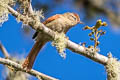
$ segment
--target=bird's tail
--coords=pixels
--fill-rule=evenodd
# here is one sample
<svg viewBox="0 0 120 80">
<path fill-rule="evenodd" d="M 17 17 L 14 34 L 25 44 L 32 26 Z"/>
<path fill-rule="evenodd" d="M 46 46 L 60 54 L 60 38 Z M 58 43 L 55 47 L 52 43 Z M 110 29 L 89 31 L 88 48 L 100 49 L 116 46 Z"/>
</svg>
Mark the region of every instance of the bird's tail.
<svg viewBox="0 0 120 80">
<path fill-rule="evenodd" d="M 32 69 L 32 67 L 36 58 L 36 57 L 41 49 L 45 44 L 47 42 L 43 41 L 36 41 L 36 42 L 32 48 L 30 52 L 22 65 L 24 67 L 22 68 L 26 68 L 29 72 L 30 69 Z"/>
</svg>

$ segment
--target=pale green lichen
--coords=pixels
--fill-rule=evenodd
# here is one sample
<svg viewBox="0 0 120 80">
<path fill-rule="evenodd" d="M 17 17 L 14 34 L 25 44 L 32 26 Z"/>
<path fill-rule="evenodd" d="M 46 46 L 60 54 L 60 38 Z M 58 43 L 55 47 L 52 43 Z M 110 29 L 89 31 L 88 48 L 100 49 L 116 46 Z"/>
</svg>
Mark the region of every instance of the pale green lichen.
<svg viewBox="0 0 120 80">
<path fill-rule="evenodd" d="M 0 25 L 1 27 L 3 23 L 8 20 L 8 16 L 9 12 L 7 8 L 7 5 L 12 2 L 14 1 L 12 0 L 0 0 Z"/>
<path fill-rule="evenodd" d="M 67 39 L 64 33 L 58 33 L 57 31 L 54 39 L 52 43 L 53 46 L 55 46 L 59 53 L 61 57 L 66 58 L 65 47 L 66 49 L 66 45 L 67 41 L 66 43 Z"/>
<path fill-rule="evenodd" d="M 109 57 L 108 61 L 106 66 L 107 76 L 108 79 L 106 80 L 120 80 L 120 62 L 115 58 Z"/>
<path fill-rule="evenodd" d="M 28 74 L 21 71 L 19 71 L 11 66 L 7 66 L 7 68 L 5 68 L 4 73 L 7 75 L 4 75 L 6 79 L 7 80 L 29 80 L 30 76 L 29 74 L 28 76 Z M 10 58 L 10 60 L 17 62 L 18 64 L 22 64 L 25 59 L 24 59 L 22 55 L 20 56 L 15 56 Z M 18 60 L 19 58 L 19 62 Z"/>
<path fill-rule="evenodd" d="M 42 10 L 38 10 L 37 12 L 37 10 L 33 10 L 34 14 L 34 16 L 37 16 L 39 21 L 41 17 L 43 19 L 44 19 L 43 12 Z"/>
<path fill-rule="evenodd" d="M 44 19 L 43 13 L 42 12 L 44 11 L 40 10 L 41 11 L 37 10 L 39 11 L 33 10 L 33 16 L 34 22 L 34 26 L 36 26 L 36 29 L 38 25 L 41 25 L 41 19 Z"/>
<path fill-rule="evenodd" d="M 6 71 L 8 71 L 7 75 L 7 79 L 12 80 L 29 80 L 28 77 L 29 79 L 29 75 L 26 73 L 19 71 L 17 71 L 17 72 L 6 69 Z"/>
</svg>

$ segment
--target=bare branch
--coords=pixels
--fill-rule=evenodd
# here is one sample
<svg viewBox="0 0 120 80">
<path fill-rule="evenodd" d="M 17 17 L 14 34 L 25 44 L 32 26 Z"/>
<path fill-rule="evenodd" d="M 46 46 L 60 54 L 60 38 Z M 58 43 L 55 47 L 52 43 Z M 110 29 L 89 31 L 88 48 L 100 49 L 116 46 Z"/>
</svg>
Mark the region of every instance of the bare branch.
<svg viewBox="0 0 120 80">
<path fill-rule="evenodd" d="M 81 46 L 69 40 L 67 42 L 67 48 L 73 51 L 73 52 L 77 52 L 75 53 L 80 54 L 89 58 L 94 61 L 104 65 L 106 65 L 106 64 L 108 60 L 108 58 L 107 57 L 96 52 L 93 51 L 95 50 L 87 48 L 83 46 Z"/>
<path fill-rule="evenodd" d="M 15 62 L 8 59 L 0 58 L 0 64 L 3 64 L 14 68 L 15 70 L 20 71 L 26 72 L 26 70 L 22 68 L 23 67 L 19 64 Z M 59 79 L 54 78 L 39 72 L 32 69 L 33 70 L 28 71 L 27 73 L 40 78 L 44 80 L 57 80 Z"/>
<path fill-rule="evenodd" d="M 15 68 L 15 70 L 20 71 L 26 72 L 26 70 L 22 68 L 23 67 L 19 64 L 13 61 L 8 59 L 9 57 L 10 59 L 10 56 L 6 49 L 5 48 L 2 44 L 1 42 L 0 44 L 0 48 L 2 52 L 7 59 L 1 58 L 0 59 L 0 64 L 2 64 Z M 41 78 L 41 80 L 43 79 L 46 80 L 59 80 L 52 77 L 46 75 L 37 71 L 33 70 L 30 71 L 26 73 L 28 73 L 32 75 L 38 77 L 36 78 Z"/>
<path fill-rule="evenodd" d="M 6 49 L 2 44 L 0 41 L 0 49 L 4 55 L 6 57 L 4 58 L 9 58 L 10 56 Z"/>
</svg>

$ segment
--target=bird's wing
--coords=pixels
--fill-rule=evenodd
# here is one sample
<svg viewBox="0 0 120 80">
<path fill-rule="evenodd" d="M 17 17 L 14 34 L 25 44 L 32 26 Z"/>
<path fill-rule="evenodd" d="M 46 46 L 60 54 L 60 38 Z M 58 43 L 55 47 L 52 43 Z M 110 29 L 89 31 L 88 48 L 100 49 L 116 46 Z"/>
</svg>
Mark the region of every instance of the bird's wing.
<svg viewBox="0 0 120 80">
<path fill-rule="evenodd" d="M 53 16 L 48 18 L 48 19 L 43 22 L 44 25 L 60 17 L 60 14 L 57 14 Z M 36 31 L 32 38 L 32 39 L 36 39 L 35 38 L 38 34 L 40 32 Z"/>
<path fill-rule="evenodd" d="M 57 14 L 53 16 L 48 18 L 48 19 L 43 22 L 43 24 L 46 24 L 60 17 L 60 14 Z"/>
</svg>

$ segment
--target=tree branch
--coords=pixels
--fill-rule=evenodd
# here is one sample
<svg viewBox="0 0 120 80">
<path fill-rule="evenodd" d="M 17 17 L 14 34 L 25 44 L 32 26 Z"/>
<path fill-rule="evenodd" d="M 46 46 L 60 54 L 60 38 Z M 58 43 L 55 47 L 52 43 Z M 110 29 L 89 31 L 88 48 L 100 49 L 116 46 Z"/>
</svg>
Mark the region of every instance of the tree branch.
<svg viewBox="0 0 120 80">
<path fill-rule="evenodd" d="M 19 64 L 13 61 L 8 59 L 0 58 L 0 64 L 3 64 L 14 68 L 15 70 L 20 71 L 26 72 L 26 70 L 22 68 L 23 67 Z M 55 78 L 54 78 L 39 72 L 32 69 L 33 70 L 31 70 L 26 73 L 30 74 L 39 78 L 39 77 L 44 80 L 59 80 Z"/>
<path fill-rule="evenodd" d="M 107 64 L 108 58 L 107 57 L 96 52 L 95 52 L 93 48 L 91 49 L 87 48 L 83 46 L 80 46 L 80 45 L 73 42 L 69 40 L 67 42 L 67 48 L 74 52 L 78 54 L 80 54 L 87 57 L 88 58 L 92 60 L 101 64 L 106 65 L 106 62 Z"/>
<path fill-rule="evenodd" d="M 13 61 L 9 59 L 10 57 L 9 53 L 8 52 L 4 46 L 3 46 L 1 42 L 0 43 L 0 48 L 5 57 L 6 58 L 8 59 L 0 58 L 0 64 L 3 64 L 14 68 L 15 70 L 20 71 L 26 72 L 26 70 L 22 68 L 22 66 L 14 61 Z M 31 70 L 28 72 L 27 73 L 37 77 L 37 78 L 41 78 L 41 80 L 43 79 L 44 80 L 58 80 L 58 79 L 51 77 L 39 72 L 34 70 Z"/>
<path fill-rule="evenodd" d="M 0 41 L 0 49 L 4 55 L 6 57 L 4 58 L 9 58 L 10 56 L 6 49 L 2 44 Z"/>
<path fill-rule="evenodd" d="M 104 65 L 107 63 L 108 59 L 108 58 L 94 51 L 94 49 L 90 49 L 83 46 L 80 46 L 80 45 L 73 42 L 69 40 L 67 40 L 67 48 L 73 51 L 73 52 L 77 52 L 75 53 L 83 55 L 85 56 L 91 59 L 92 59 L 92 60 Z M 9 13 L 10 11 L 12 15 L 16 17 L 21 15 L 20 20 L 24 22 L 25 18 L 26 19 L 30 22 L 28 22 L 29 27 L 30 25 L 33 29 L 41 31 L 48 35 L 53 39 L 56 34 L 55 33 L 55 32 L 48 28 L 43 24 L 39 22 L 36 21 L 38 23 L 40 24 L 36 25 L 32 22 L 34 21 L 36 20 L 34 20 L 31 18 L 26 17 L 20 14 L 12 8 L 8 6 Z"/>
</svg>

